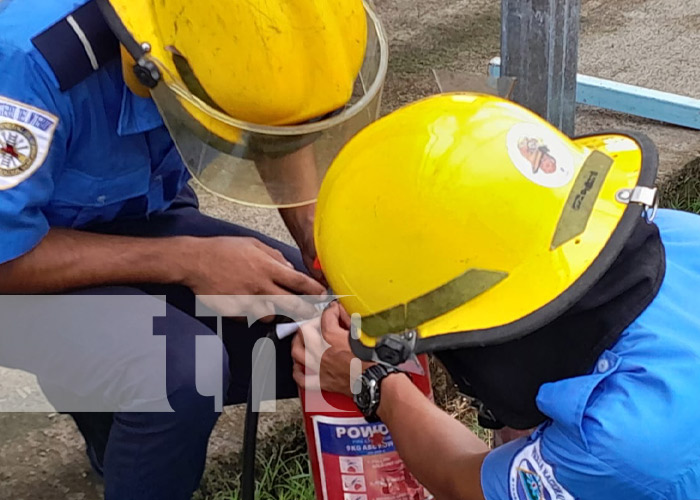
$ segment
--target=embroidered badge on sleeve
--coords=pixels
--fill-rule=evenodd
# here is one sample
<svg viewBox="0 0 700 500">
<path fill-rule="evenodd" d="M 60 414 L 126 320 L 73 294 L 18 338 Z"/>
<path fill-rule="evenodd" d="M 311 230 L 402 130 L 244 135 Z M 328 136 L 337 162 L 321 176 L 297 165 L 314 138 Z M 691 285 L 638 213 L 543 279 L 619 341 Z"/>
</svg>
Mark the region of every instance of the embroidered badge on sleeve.
<svg viewBox="0 0 700 500">
<path fill-rule="evenodd" d="M 575 500 L 574 496 L 569 493 L 555 478 L 553 467 L 542 458 L 540 447 L 540 439 L 536 439 L 520 451 L 512 461 L 509 476 L 509 487 L 511 500 Z"/>
<path fill-rule="evenodd" d="M 14 187 L 28 178 L 43 164 L 48 154 L 56 127 L 59 121 L 57 117 L 46 111 L 0 96 L 0 190 L 5 190 Z"/>
</svg>

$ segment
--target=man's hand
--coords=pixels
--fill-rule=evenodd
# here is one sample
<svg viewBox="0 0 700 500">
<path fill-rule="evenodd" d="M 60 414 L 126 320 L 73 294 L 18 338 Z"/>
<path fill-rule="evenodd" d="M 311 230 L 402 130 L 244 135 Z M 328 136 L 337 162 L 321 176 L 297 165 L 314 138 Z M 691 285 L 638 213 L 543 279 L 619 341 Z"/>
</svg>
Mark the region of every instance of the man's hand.
<svg viewBox="0 0 700 500">
<path fill-rule="evenodd" d="M 46 237 L 30 252 L 12 261 L 0 265 L 0 293 L 12 294 L 33 293 L 56 293 L 93 286 L 144 283 L 183 284 L 199 295 L 208 295 L 203 301 L 224 316 L 246 316 L 258 319 L 276 314 L 281 311 L 293 319 L 302 320 L 315 316 L 316 312 L 311 301 L 300 298 L 295 294 L 322 295 L 326 292 L 323 286 L 304 274 L 296 271 L 280 252 L 252 238 L 230 237 L 199 238 L 187 236 L 163 238 L 144 238 L 96 234 L 67 229 L 51 229 Z M 252 296 L 275 296 L 257 300 Z"/>
<path fill-rule="evenodd" d="M 293 265 L 285 259 L 281 252 L 266 245 L 255 238 L 239 237 L 196 238 L 193 242 L 194 253 L 189 258 L 190 263 L 183 277 L 183 283 L 202 299 L 205 304 L 226 316 L 252 316 L 256 318 L 267 317 L 282 313 L 298 320 L 309 319 L 315 312 L 312 304 L 295 295 L 319 296 L 325 294 L 325 288 L 315 280 L 294 269 Z M 257 300 L 254 296 L 275 296 Z"/>
<path fill-rule="evenodd" d="M 318 321 L 308 323 L 303 325 L 295 337 L 292 348 L 292 356 L 295 362 L 293 376 L 298 385 L 305 389 L 318 390 L 320 380 L 320 388 L 327 391 L 352 396 L 351 385 L 351 376 L 358 376 L 364 368 L 370 367 L 370 363 L 360 364 L 360 360 L 352 354 L 349 344 L 349 331 L 350 317 L 338 303 L 334 302 L 325 311 L 320 321 L 320 331 Z"/>
</svg>

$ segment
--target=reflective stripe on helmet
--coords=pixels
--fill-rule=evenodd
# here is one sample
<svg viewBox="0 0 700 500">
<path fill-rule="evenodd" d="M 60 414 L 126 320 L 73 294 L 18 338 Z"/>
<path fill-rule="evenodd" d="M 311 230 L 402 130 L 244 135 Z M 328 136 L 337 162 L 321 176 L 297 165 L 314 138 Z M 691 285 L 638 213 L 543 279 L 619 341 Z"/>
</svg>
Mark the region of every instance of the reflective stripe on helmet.
<svg viewBox="0 0 700 500">
<path fill-rule="evenodd" d="M 430 320 L 438 317 L 470 301 L 494 287 L 509 276 L 507 272 L 474 269 L 470 269 L 458 277 L 435 289 L 404 304 L 400 304 L 389 309 L 362 318 L 361 328 L 363 333 L 375 337 L 391 333 L 399 333 L 413 329 Z"/>
<path fill-rule="evenodd" d="M 585 161 L 577 177 L 569 195 L 557 225 L 550 249 L 554 250 L 583 233 L 593 212 L 594 207 L 606 178 L 614 162 L 612 158 L 599 151 L 594 151 Z"/>
</svg>

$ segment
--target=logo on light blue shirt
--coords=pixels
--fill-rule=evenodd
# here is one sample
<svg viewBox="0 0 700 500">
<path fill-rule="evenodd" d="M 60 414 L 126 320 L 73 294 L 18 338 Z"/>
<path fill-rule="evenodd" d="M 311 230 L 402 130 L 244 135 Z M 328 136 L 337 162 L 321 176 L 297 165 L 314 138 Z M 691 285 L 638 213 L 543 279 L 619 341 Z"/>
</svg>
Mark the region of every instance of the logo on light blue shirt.
<svg viewBox="0 0 700 500">
<path fill-rule="evenodd" d="M 537 474 L 531 470 L 533 467 L 527 460 L 523 460 L 518 468 L 519 486 L 518 491 L 528 500 L 549 500 L 549 496 L 543 496 L 542 493 L 543 490 L 541 480 Z"/>
<path fill-rule="evenodd" d="M 573 496 L 560 484 L 555 476 L 553 468 L 550 464 L 546 462 L 541 453 L 541 440 L 538 438 L 528 444 L 517 454 L 512 462 L 509 477 L 509 490 L 511 500 L 575 500 Z"/>
</svg>

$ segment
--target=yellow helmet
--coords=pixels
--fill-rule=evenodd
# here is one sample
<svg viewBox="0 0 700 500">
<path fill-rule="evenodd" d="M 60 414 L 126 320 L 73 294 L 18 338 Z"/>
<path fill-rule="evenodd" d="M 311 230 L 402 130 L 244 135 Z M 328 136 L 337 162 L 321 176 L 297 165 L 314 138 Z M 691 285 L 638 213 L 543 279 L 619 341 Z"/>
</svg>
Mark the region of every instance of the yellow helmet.
<svg viewBox="0 0 700 500">
<path fill-rule="evenodd" d="M 610 266 L 642 214 L 655 204 L 656 149 L 646 137 L 612 132 L 570 140 L 537 115 L 509 101 L 488 95 L 457 93 L 432 97 L 408 106 L 372 124 L 352 139 L 335 159 L 320 189 L 315 230 L 319 259 L 329 283 L 348 312 L 362 319 L 354 331 L 353 350 L 364 359 L 378 358 L 398 364 L 411 353 L 500 343 L 519 338 L 550 322 L 580 298 Z"/>
<path fill-rule="evenodd" d="M 364 57 L 367 27 L 362 0 L 283 0 L 274 2 L 202 0 L 109 0 L 133 40 L 150 45 L 150 53 L 167 71 L 163 78 L 173 78 L 189 87 L 191 92 L 204 100 L 209 99 L 228 115 L 246 122 L 270 125 L 291 124 L 322 116 L 343 106 L 348 100 Z"/>
<path fill-rule="evenodd" d="M 214 0 L 98 0 L 108 22 L 136 64 L 131 69 L 147 84 L 186 163 L 196 178 L 214 193 L 245 203 L 290 206 L 313 200 L 262 199 L 236 189 L 258 174 L 251 162 L 290 154 L 315 141 L 326 132 L 338 142 L 349 139 L 360 127 L 345 123 L 366 109 L 361 126 L 375 118 L 386 65 L 385 39 L 379 22 L 371 8 L 360 0 L 314 0 L 266 2 L 225 2 Z M 319 161 L 318 173 L 321 178 L 330 162 Z M 239 161 L 231 163 L 229 157 L 247 160 L 251 165 Z M 226 155 L 224 168 L 219 154 Z M 210 148 L 201 150 L 201 142 Z M 358 90 L 359 80 L 365 85 Z M 192 135 L 200 141 L 194 144 Z"/>
</svg>

